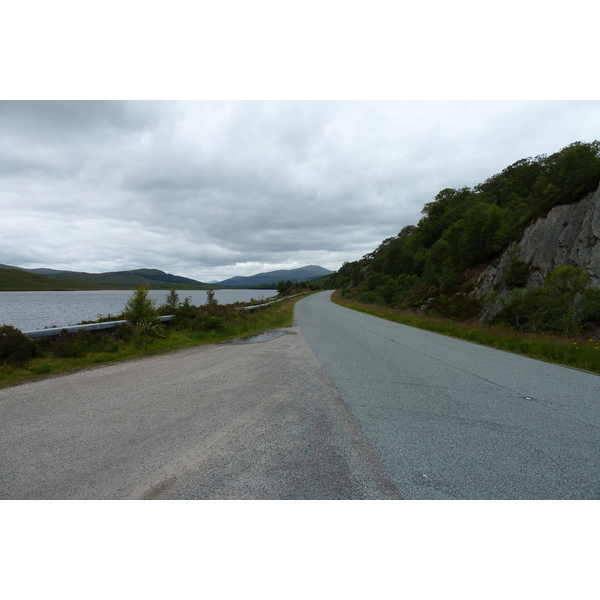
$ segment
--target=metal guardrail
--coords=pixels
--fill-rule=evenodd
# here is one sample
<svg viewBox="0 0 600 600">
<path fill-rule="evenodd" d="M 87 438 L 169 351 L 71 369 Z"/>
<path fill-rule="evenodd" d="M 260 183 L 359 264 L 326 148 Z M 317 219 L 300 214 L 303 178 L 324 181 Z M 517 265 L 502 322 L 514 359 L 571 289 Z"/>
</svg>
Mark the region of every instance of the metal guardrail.
<svg viewBox="0 0 600 600">
<path fill-rule="evenodd" d="M 116 321 L 110 321 L 81 325 L 61 327 L 55 327 L 22 332 L 29 337 L 35 338 L 60 335 L 64 333 L 75 333 L 81 330 L 87 330 L 91 331 L 114 328 L 116 326 L 129 323 L 127 320 L 120 320 Z M 260 304 L 242 307 L 236 310 L 252 310 L 263 307 L 291 298 L 303 295 L 310 292 L 301 293 Z M 160 321 L 167 321 L 173 319 L 174 315 L 159 316 Z"/>
<path fill-rule="evenodd" d="M 117 326 L 129 323 L 127 320 L 120 320 L 116 321 L 111 321 L 96 323 L 81 325 L 62 327 L 55 327 L 22 332 L 29 337 L 35 338 L 60 335 L 64 333 L 75 333 L 81 330 L 89 330 L 89 331 L 113 328 Z M 159 316 L 160 321 L 167 321 L 172 319 L 174 315 Z"/>
<path fill-rule="evenodd" d="M 296 294 L 291 296 L 287 296 L 279 299 L 256 305 L 241 307 L 235 310 L 252 310 L 270 305 L 287 299 L 292 298 L 303 295 L 310 292 L 302 292 L 304 293 Z"/>
</svg>

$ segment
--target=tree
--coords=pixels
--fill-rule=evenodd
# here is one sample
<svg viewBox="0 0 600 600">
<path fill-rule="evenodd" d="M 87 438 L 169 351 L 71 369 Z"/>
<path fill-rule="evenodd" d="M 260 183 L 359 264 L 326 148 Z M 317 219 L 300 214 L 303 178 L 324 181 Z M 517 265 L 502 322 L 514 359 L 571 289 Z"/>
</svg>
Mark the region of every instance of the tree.
<svg viewBox="0 0 600 600">
<path fill-rule="evenodd" d="M 584 268 L 571 265 L 563 265 L 554 268 L 546 279 L 544 286 L 552 293 L 560 296 L 564 295 L 573 300 L 576 294 L 581 293 L 588 287 L 591 281 L 590 275 Z"/>
<path fill-rule="evenodd" d="M 594 315 L 596 297 L 589 292 L 591 278 L 584 268 L 571 265 L 563 265 L 555 268 L 547 277 L 542 286 L 532 286 L 513 290 L 509 296 L 505 306 L 496 319 L 498 321 L 506 321 L 521 328 L 530 329 L 536 332 L 551 332 L 570 335 L 580 331 L 583 321 L 590 320 Z"/>
<path fill-rule="evenodd" d="M 165 305 L 166 309 L 174 313 L 179 306 L 179 296 L 175 288 L 171 288 L 166 298 Z"/>
<path fill-rule="evenodd" d="M 522 258 L 518 247 L 514 247 L 506 251 L 507 261 L 507 265 L 504 273 L 502 277 L 503 282 L 507 287 L 508 289 L 512 289 L 525 287 L 528 281 L 530 273 L 530 267 L 522 261 Z"/>
<path fill-rule="evenodd" d="M 214 306 L 218 305 L 218 301 L 215 297 L 215 293 L 214 290 L 210 289 L 208 290 L 207 291 L 207 300 L 206 304 L 210 306 Z"/>
<path fill-rule="evenodd" d="M 136 324 L 146 321 L 154 321 L 159 319 L 154 300 L 149 297 L 149 285 L 140 284 L 136 288 L 134 293 L 129 299 L 122 314 L 124 318 Z"/>
</svg>

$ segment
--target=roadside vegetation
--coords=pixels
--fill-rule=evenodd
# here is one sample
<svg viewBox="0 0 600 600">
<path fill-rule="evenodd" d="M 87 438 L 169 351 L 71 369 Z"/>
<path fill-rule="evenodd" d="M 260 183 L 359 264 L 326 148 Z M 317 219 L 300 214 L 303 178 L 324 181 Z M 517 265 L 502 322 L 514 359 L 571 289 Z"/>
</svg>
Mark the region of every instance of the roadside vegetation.
<svg viewBox="0 0 600 600">
<path fill-rule="evenodd" d="M 18 329 L 8 325 L 0 326 L 0 387 L 43 377 L 75 371 L 97 365 L 158 354 L 169 351 L 222 341 L 259 333 L 269 329 L 287 327 L 293 325 L 293 306 L 300 297 L 286 299 L 283 295 L 282 301 L 253 310 L 243 310 L 244 306 L 255 304 L 259 301 L 221 305 L 210 291 L 207 303 L 201 306 L 192 305 L 188 297 L 181 299 L 175 289 L 171 290 L 163 305 L 157 307 L 148 294 L 149 286 L 138 286 L 128 301 L 122 314 L 111 318 L 115 320 L 126 319 L 130 322 L 111 329 L 95 331 L 82 330 L 77 333 L 31 339 Z M 160 322 L 159 315 L 175 315 L 170 321 Z"/>
<path fill-rule="evenodd" d="M 443 189 L 424 207 L 418 224 L 405 226 L 396 236 L 386 239 L 372 252 L 353 262 L 348 262 L 323 282 L 326 287 L 338 290 L 333 300 L 348 307 L 402 323 L 536 358 L 600 373 L 600 289 L 593 286 L 589 273 L 582 267 L 568 264 L 556 267 L 544 278 L 536 277 L 515 248 L 507 251 L 508 266 L 499 285 L 484 300 L 473 296 L 476 276 L 499 259 L 510 246 L 520 240 L 527 226 L 537 217 L 544 217 L 555 206 L 577 202 L 597 189 L 600 178 L 600 140 L 589 143 L 575 142 L 555 153 L 520 160 L 472 188 Z"/>
<path fill-rule="evenodd" d="M 381 306 L 343 297 L 337 290 L 332 296 L 332 300 L 342 306 L 395 322 L 506 351 L 541 360 L 600 374 L 600 336 L 580 333 L 569 335 L 561 335 L 553 333 L 535 333 L 531 331 L 519 331 L 505 325 L 495 325 L 483 323 L 477 320 L 463 321 L 432 315 L 421 315 L 409 310 Z"/>
</svg>

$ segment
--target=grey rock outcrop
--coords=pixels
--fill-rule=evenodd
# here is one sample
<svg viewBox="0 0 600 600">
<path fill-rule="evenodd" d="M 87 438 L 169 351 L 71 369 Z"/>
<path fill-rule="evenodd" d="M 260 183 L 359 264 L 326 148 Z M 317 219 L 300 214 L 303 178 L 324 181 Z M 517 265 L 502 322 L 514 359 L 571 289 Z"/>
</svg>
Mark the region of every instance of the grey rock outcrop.
<svg viewBox="0 0 600 600">
<path fill-rule="evenodd" d="M 503 278 L 509 263 L 510 251 L 516 248 L 522 262 L 529 266 L 530 272 L 528 284 L 540 284 L 555 267 L 569 264 L 585 268 L 590 275 L 592 286 L 600 287 L 600 185 L 597 190 L 577 203 L 557 206 L 551 209 L 546 217 L 540 217 L 529 225 L 518 243 L 513 243 L 496 264 L 492 265 L 481 274 L 476 282 L 472 295 L 478 299 L 485 301 L 485 307 L 482 313 L 482 319 L 489 318 L 498 312 L 502 305 L 501 299 L 507 292 L 503 283 Z"/>
</svg>

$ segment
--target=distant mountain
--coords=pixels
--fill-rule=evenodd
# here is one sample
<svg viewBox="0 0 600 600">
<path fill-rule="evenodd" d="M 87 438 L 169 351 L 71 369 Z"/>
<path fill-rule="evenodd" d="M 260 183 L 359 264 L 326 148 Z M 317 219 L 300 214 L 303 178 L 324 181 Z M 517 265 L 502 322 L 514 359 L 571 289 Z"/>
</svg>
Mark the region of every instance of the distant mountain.
<svg viewBox="0 0 600 600">
<path fill-rule="evenodd" d="M 133 288 L 140 284 L 146 284 L 154 288 L 167 288 L 175 286 L 181 289 L 200 288 L 204 289 L 216 286 L 229 287 L 254 287 L 268 285 L 276 285 L 281 281 L 310 281 L 333 273 L 331 271 L 319 266 L 311 265 L 296 269 L 260 273 L 250 276 L 237 276 L 218 282 L 205 283 L 188 278 L 169 274 L 157 269 L 137 269 L 128 271 L 108 272 L 98 274 L 51 269 L 47 268 L 29 269 L 0 264 L 0 270 L 5 268 L 4 278 L 0 277 L 0 289 L 16 289 L 8 286 L 8 275 L 11 270 L 45 277 L 47 281 L 22 278 L 9 285 L 17 285 L 18 289 L 48 289 Z M 28 282 L 34 287 L 27 288 Z"/>
<path fill-rule="evenodd" d="M 97 274 L 82 272 L 64 271 L 44 268 L 34 269 L 26 269 L 4 265 L 0 265 L 0 269 L 12 269 L 46 277 L 54 281 L 71 282 L 85 282 L 87 289 L 91 286 L 110 288 L 133 288 L 140 284 L 145 284 L 155 288 L 167 288 L 173 286 L 184 288 L 212 287 L 204 283 L 188 278 L 169 274 L 156 269 L 138 269 L 129 271 L 109 272 Z"/>
<path fill-rule="evenodd" d="M 300 268 L 260 273 L 250 276 L 236 276 L 220 282 L 215 285 L 227 287 L 251 287 L 267 285 L 275 285 L 281 281 L 289 281 L 293 283 L 300 281 L 309 281 L 333 273 L 331 271 L 319 266 L 311 265 Z"/>
</svg>

